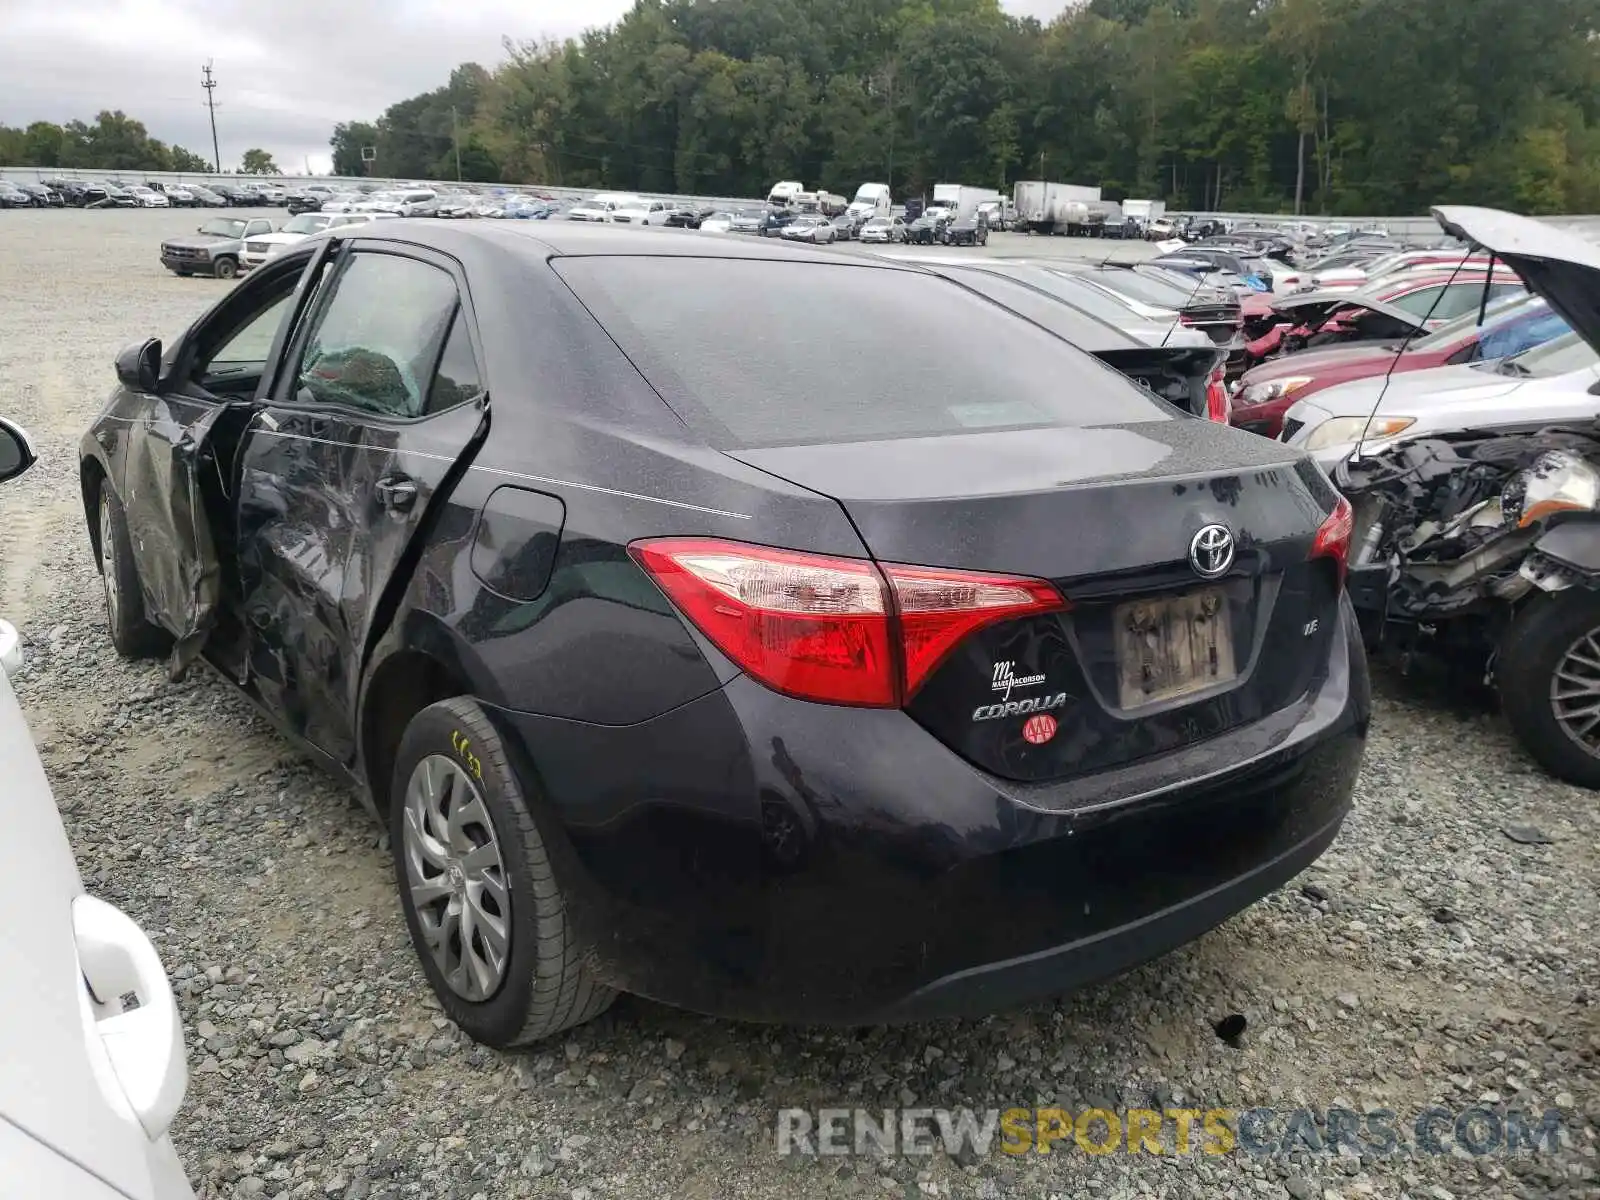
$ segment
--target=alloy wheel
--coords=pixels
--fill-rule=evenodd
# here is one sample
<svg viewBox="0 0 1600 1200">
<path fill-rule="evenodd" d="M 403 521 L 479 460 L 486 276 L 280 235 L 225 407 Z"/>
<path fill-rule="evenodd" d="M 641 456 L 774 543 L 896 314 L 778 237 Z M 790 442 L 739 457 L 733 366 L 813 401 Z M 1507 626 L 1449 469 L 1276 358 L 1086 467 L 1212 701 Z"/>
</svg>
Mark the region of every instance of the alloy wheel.
<svg viewBox="0 0 1600 1200">
<path fill-rule="evenodd" d="M 403 835 L 407 885 L 424 943 L 449 988 L 467 1001 L 482 1002 L 495 995 L 504 979 L 511 949 L 511 903 L 508 878 L 491 818 L 477 784 L 457 762 L 439 754 L 423 758 L 413 771 L 406 790 Z"/>
<path fill-rule="evenodd" d="M 1551 677 L 1550 700 L 1555 717 L 1563 732 L 1590 755 L 1600 757 L 1600 629 L 1593 629 L 1581 636 L 1568 647 Z"/>
<path fill-rule="evenodd" d="M 99 536 L 102 580 L 110 625 L 115 628 L 119 618 L 120 599 L 117 580 L 113 515 L 109 499 L 102 495 L 99 505 Z"/>
</svg>

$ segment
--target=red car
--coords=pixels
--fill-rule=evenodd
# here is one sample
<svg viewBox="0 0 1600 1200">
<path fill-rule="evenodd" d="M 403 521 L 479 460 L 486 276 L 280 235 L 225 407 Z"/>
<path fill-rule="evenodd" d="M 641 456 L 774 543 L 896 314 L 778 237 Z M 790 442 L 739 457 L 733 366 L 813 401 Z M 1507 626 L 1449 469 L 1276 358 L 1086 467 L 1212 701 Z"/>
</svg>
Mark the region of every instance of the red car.
<svg viewBox="0 0 1600 1200">
<path fill-rule="evenodd" d="M 1476 310 L 1483 298 L 1484 276 L 1465 276 L 1443 273 L 1411 275 L 1356 292 L 1334 291 L 1304 292 L 1285 297 L 1249 297 L 1242 303 L 1241 316 L 1246 341 L 1238 369 L 1244 373 L 1257 364 L 1281 354 L 1342 341 L 1396 337 L 1423 321 L 1429 331 L 1468 311 Z M 1490 300 L 1525 290 L 1515 274 L 1496 271 L 1490 286 Z M 1363 297 L 1375 303 L 1362 305 Z"/>
<path fill-rule="evenodd" d="M 1568 331 L 1567 323 L 1536 296 L 1519 295 L 1492 301 L 1481 326 L 1475 308 L 1401 348 L 1389 341 L 1371 341 L 1309 349 L 1263 363 L 1244 374 L 1233 400 L 1229 421 L 1237 427 L 1269 437 L 1279 437 L 1285 412 L 1293 403 L 1324 388 L 1393 371 L 1399 372 L 1506 357 L 1546 342 Z"/>
</svg>

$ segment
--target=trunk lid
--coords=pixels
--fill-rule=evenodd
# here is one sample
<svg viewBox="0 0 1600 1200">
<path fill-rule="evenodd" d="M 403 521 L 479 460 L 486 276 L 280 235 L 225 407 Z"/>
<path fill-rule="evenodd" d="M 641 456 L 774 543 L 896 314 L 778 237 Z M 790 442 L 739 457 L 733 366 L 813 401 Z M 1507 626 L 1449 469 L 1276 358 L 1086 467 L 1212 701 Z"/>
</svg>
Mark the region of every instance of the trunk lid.
<svg viewBox="0 0 1600 1200">
<path fill-rule="evenodd" d="M 1292 705 L 1320 675 L 1337 613 L 1338 584 L 1334 565 L 1308 558 L 1316 533 L 1337 500 L 1331 485 L 1313 465 L 1285 446 L 1207 422 L 1175 420 L 1127 426 L 1044 429 L 730 451 L 734 458 L 839 500 L 877 560 L 1049 579 L 1069 601 L 1068 611 L 989 625 L 958 645 L 907 704 L 909 714 L 947 745 L 981 768 L 1010 779 L 1040 781 L 1078 776 L 1177 748 Z M 1236 546 L 1231 563 L 1213 579 L 1198 573 L 1190 551 L 1203 528 L 1225 527 Z M 1028 723 L 1045 715 L 1055 724 Z"/>
</svg>

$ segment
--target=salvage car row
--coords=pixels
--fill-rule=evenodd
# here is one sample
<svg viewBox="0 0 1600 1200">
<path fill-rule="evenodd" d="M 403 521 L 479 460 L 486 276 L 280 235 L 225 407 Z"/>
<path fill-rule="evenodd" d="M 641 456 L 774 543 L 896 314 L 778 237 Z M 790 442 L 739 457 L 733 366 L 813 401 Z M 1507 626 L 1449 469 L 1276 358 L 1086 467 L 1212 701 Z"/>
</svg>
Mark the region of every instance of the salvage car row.
<svg viewBox="0 0 1600 1200">
<path fill-rule="evenodd" d="M 286 203 L 287 191 L 283 186 L 244 179 L 206 184 L 153 181 L 129 183 L 110 180 L 48 178 L 18 182 L 0 179 L 0 208 L 106 208 L 139 209 L 255 207 L 281 207 Z"/>
<path fill-rule="evenodd" d="M 1531 755 L 1554 775 L 1586 787 L 1600 787 L 1600 411 L 1600 326 L 1595 325 L 1593 296 L 1600 293 L 1600 251 L 1567 233 L 1485 210 L 1440 208 L 1435 215 L 1448 234 L 1469 233 L 1477 251 L 1345 252 L 1311 268 L 1311 290 L 1258 303 L 1245 317 L 1248 368 L 1238 381 L 1230 421 L 1274 438 L 1315 457 L 1354 506 L 1350 590 L 1368 646 L 1404 661 L 1437 660 L 1469 687 L 1491 684 L 1510 725 Z"/>
</svg>

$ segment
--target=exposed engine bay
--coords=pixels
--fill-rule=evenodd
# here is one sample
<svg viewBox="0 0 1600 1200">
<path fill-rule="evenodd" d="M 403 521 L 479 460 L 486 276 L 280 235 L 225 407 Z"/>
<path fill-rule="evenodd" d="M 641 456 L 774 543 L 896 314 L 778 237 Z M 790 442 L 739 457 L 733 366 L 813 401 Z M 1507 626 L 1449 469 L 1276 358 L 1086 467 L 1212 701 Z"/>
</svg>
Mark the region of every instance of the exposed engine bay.
<svg viewBox="0 0 1600 1200">
<path fill-rule="evenodd" d="M 1534 432 L 1458 434 L 1419 440 L 1340 467 L 1340 484 L 1355 509 L 1350 591 L 1357 608 L 1390 620 L 1429 621 L 1474 613 L 1492 616 L 1536 591 L 1557 592 L 1576 586 L 1600 589 L 1600 425 L 1585 427 L 1552 427 Z"/>
</svg>

